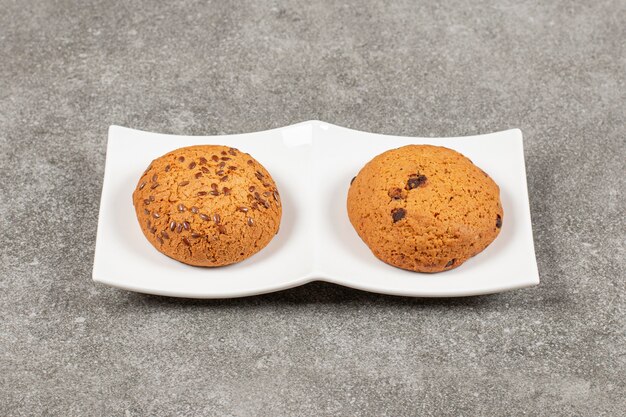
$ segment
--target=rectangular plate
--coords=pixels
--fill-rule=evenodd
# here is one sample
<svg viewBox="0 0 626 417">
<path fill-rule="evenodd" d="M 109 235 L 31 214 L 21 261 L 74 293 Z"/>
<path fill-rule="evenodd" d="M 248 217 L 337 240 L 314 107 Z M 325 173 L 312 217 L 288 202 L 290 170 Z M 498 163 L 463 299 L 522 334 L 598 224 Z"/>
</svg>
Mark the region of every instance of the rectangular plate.
<svg viewBox="0 0 626 417">
<path fill-rule="evenodd" d="M 484 135 L 458 138 L 408 138 L 359 132 L 318 121 L 309 122 L 267 131 L 235 135 L 196 137 L 157 134 L 114 126 L 110 128 L 94 261 L 93 280 L 127 290 L 160 295 L 196 298 L 230 298 L 265 293 L 292 287 L 316 280 L 322 280 L 368 291 L 406 296 L 449 297 L 494 293 L 539 284 L 539 279 L 534 251 L 521 132 L 516 129 Z M 443 146 L 460 151 L 491 176 L 500 187 L 505 219 L 500 235 L 488 248 L 456 269 L 436 274 L 421 274 L 395 268 L 376 259 L 354 231 L 347 217 L 346 200 L 350 180 L 373 157 L 387 150 L 408 144 L 429 144 Z M 198 268 L 179 263 L 157 252 L 143 236 L 136 219 L 131 196 L 141 174 L 152 160 L 176 148 L 198 144 L 217 144 L 235 147 L 254 156 L 273 175 L 282 198 L 283 210 L 280 232 L 265 249 L 243 262 L 221 268 Z"/>
</svg>

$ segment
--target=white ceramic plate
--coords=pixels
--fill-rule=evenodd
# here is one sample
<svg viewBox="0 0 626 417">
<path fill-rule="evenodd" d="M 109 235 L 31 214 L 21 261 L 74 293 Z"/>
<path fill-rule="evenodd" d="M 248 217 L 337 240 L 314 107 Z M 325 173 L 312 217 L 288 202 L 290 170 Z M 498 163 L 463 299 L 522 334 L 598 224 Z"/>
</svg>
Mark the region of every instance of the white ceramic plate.
<svg viewBox="0 0 626 417">
<path fill-rule="evenodd" d="M 521 133 L 518 129 L 477 136 L 454 138 L 417 138 L 390 136 L 360 132 L 317 121 L 310 121 L 278 129 L 238 135 L 195 137 L 157 134 L 114 126 L 110 127 L 94 261 L 93 280 L 127 290 L 161 295 L 196 298 L 224 298 L 245 296 L 281 290 L 316 280 L 322 280 L 368 291 L 406 296 L 443 297 L 478 295 L 531 286 L 540 283 L 534 251 Z M 500 235 L 488 248 L 456 269 L 436 274 L 421 274 L 394 268 L 376 259 L 358 236 L 349 222 L 345 206 L 349 182 L 363 165 L 378 153 L 407 144 L 429 144 L 445 146 L 461 152 L 489 174 L 500 186 L 505 219 Z M 268 169 L 277 183 L 283 201 L 283 217 L 279 233 L 265 249 L 243 262 L 222 268 L 202 268 L 187 266 L 158 253 L 143 236 L 135 216 L 131 196 L 139 176 L 152 160 L 176 148 L 197 144 L 219 144 L 235 147 L 251 154 Z"/>
</svg>

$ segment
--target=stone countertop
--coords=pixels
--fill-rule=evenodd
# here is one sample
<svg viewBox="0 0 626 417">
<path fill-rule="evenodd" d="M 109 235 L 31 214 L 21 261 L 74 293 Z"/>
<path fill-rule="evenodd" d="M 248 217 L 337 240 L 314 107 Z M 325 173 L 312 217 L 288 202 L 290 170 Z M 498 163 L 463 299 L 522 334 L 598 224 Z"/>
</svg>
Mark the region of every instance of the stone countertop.
<svg viewBox="0 0 626 417">
<path fill-rule="evenodd" d="M 624 199 L 626 188 L 626 47 L 626 2 L 497 2 L 444 1 L 431 4 L 344 1 L 209 2 L 138 3 L 0 0 L 0 318 L 0 413 L 4 416 L 60 415 L 65 416 L 296 416 L 621 415 L 626 408 L 626 271 Z M 197 135 L 247 132 L 278 127 L 314 118 L 359 130 L 410 136 L 472 135 L 519 127 L 523 132 L 536 249 L 542 284 L 535 288 L 461 299 L 413 299 L 371 294 L 320 282 L 274 294 L 241 299 L 213 301 L 182 300 L 136 294 L 93 284 L 91 274 L 108 125 L 115 124 L 157 132 Z"/>
</svg>

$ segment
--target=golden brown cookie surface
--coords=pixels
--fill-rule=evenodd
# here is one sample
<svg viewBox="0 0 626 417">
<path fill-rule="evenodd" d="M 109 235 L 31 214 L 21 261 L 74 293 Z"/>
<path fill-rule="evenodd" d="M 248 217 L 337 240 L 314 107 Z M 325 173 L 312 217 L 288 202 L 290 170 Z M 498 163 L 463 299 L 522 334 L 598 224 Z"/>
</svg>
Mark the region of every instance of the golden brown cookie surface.
<svg viewBox="0 0 626 417">
<path fill-rule="evenodd" d="M 138 221 L 145 236 L 156 249 L 168 256 L 184 263 L 199 266 L 220 266 L 242 261 L 265 247 L 278 232 L 282 211 L 279 195 L 273 179 L 264 167 L 249 155 L 232 148 L 214 145 L 201 145 L 177 149 L 153 161 L 141 177 L 132 196 Z"/>
<path fill-rule="evenodd" d="M 376 257 L 387 263 L 400 268 L 421 272 L 436 272 L 453 269 L 483 250 L 497 237 L 502 226 L 503 213 L 497 184 L 484 172 L 463 155 L 448 148 L 426 145 L 410 145 L 382 153 L 367 163 L 353 180 L 350 186 L 347 203 L 349 218 L 354 228 Z"/>
</svg>

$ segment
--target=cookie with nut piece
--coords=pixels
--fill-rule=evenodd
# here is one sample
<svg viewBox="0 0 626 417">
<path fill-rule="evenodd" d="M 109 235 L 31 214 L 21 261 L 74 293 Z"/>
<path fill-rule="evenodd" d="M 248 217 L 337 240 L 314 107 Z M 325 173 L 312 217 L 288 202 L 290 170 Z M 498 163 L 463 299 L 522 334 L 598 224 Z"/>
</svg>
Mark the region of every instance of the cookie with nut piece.
<svg viewBox="0 0 626 417">
<path fill-rule="evenodd" d="M 503 213 L 498 186 L 487 174 L 459 152 L 443 147 L 427 145 L 409 145 L 382 153 L 366 164 L 351 182 L 348 194 L 347 207 L 350 221 L 360 237 L 377 258 L 395 267 L 418 272 L 439 272 L 455 268 L 482 251 L 497 237 L 502 227 Z"/>
<path fill-rule="evenodd" d="M 200 145 L 176 149 L 154 160 L 142 175 L 133 193 L 133 202 L 140 227 L 148 240 L 157 250 L 174 259 L 190 265 L 212 267 L 227 265 L 242 261 L 264 248 L 278 232 L 282 213 L 281 201 L 276 185 L 269 172 L 251 156 L 234 148 L 216 145 Z"/>
</svg>

